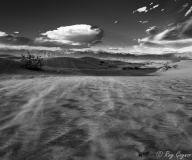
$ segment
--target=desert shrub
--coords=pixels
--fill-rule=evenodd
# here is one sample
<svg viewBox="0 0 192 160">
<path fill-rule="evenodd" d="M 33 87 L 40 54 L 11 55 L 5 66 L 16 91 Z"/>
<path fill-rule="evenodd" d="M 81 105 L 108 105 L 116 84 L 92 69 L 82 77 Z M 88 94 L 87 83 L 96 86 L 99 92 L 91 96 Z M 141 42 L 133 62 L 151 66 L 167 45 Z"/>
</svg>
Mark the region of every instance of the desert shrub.
<svg viewBox="0 0 192 160">
<path fill-rule="evenodd" d="M 126 70 L 126 67 L 121 68 L 124 70 Z"/>
<path fill-rule="evenodd" d="M 175 69 L 179 66 L 177 65 L 173 65 L 173 69 L 174 67 Z"/>
<path fill-rule="evenodd" d="M 20 65 L 25 68 L 33 70 L 40 70 L 43 65 L 44 65 L 43 62 L 43 58 L 42 58 L 39 56 L 35 56 L 30 54 L 30 52 L 27 52 L 26 55 L 21 54 L 22 56 L 21 60 L 20 61 Z"/>
<path fill-rule="evenodd" d="M 165 71 L 171 68 L 172 67 L 168 64 L 170 63 L 165 63 L 163 67 L 164 72 Z"/>
<path fill-rule="evenodd" d="M 135 70 L 139 69 L 143 69 L 138 66 L 127 66 L 129 67 L 125 67 L 121 68 L 124 70 L 137 69 Z"/>
<path fill-rule="evenodd" d="M 100 61 L 100 65 L 104 64 L 104 61 Z"/>
</svg>

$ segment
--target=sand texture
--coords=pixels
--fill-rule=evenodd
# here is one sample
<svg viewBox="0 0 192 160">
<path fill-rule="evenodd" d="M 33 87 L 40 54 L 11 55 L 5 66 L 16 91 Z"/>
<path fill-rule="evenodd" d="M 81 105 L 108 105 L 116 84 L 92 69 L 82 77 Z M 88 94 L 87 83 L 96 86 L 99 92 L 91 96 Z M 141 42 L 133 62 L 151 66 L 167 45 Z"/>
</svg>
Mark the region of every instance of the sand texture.
<svg viewBox="0 0 192 160">
<path fill-rule="evenodd" d="M 2 76 L 0 80 L 0 159 L 7 160 L 141 160 L 148 159 L 150 160 L 161 159 L 156 157 L 156 152 L 160 150 L 173 152 L 179 151 L 188 152 L 192 152 L 192 77 L 182 76 L 175 78 L 167 76 L 161 77 L 103 77 L 81 76 L 57 77 L 23 78 L 14 77 L 7 79 Z M 140 153 L 147 153 L 142 157 Z"/>
</svg>

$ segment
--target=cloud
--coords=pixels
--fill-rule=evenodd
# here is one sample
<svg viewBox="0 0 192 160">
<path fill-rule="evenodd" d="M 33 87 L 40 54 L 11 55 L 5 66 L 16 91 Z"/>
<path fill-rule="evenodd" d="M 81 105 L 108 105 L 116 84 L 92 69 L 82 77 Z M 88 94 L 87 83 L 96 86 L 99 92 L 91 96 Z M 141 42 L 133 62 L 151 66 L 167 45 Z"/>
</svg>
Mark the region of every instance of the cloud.
<svg viewBox="0 0 192 160">
<path fill-rule="evenodd" d="M 167 29 L 158 34 L 151 34 L 151 30 L 149 30 L 151 36 L 146 38 L 141 39 L 140 38 L 138 42 L 139 42 L 141 46 L 156 47 L 163 47 L 180 48 L 192 46 L 192 18 L 190 18 L 190 19 L 182 23 L 175 26 L 170 27 Z"/>
<path fill-rule="evenodd" d="M 140 46 L 154 47 L 156 48 L 163 47 L 176 48 L 180 49 L 179 48 L 187 47 L 191 46 L 192 42 L 192 39 L 188 39 L 174 40 L 165 40 L 159 41 L 155 40 L 151 40 L 147 38 L 143 38 L 145 39 L 141 39 L 138 41 L 140 44 Z"/>
<path fill-rule="evenodd" d="M 150 22 L 148 21 L 138 21 L 143 24 Z"/>
<path fill-rule="evenodd" d="M 173 26 L 160 33 L 156 38 L 158 38 L 158 40 L 172 40 L 185 39 L 192 38 L 192 18 L 191 18 L 186 21 L 175 26 Z"/>
<path fill-rule="evenodd" d="M 21 37 L 13 35 L 8 35 L 8 34 L 4 36 L 0 36 L 0 45 L 6 45 L 7 47 L 16 46 L 20 47 L 21 49 L 24 45 L 26 49 L 28 46 L 29 50 L 31 47 L 57 47 L 69 49 L 74 48 L 88 48 L 88 46 L 84 44 L 85 45 L 77 45 L 68 43 L 64 43 L 57 41 L 56 41 L 49 39 L 42 39 L 40 38 L 32 39 L 24 37 Z"/>
<path fill-rule="evenodd" d="M 0 44 L 5 44 L 11 46 L 28 46 L 39 47 L 37 46 L 46 47 L 57 47 L 69 49 L 76 48 L 88 48 L 97 44 L 101 43 L 102 37 L 103 39 L 104 34 L 103 30 L 96 26 L 84 25 L 73 25 L 75 26 L 71 26 L 61 27 L 55 30 L 46 32 L 41 34 L 44 37 L 40 37 L 33 39 L 24 37 L 20 37 L 15 35 L 6 34 L 5 32 L 0 32 Z"/>
<path fill-rule="evenodd" d="M 4 44 L 13 45 L 31 45 L 33 44 L 33 40 L 29 38 L 24 37 L 20 37 L 13 35 L 7 34 L 3 34 L 5 35 L 0 36 L 0 43 Z"/>
<path fill-rule="evenodd" d="M 81 45 L 83 44 L 77 44 L 73 43 L 73 44 L 55 40 L 43 38 L 30 39 L 30 38 L 16 36 L 14 35 L 8 35 L 4 36 L 1 36 L 0 39 L 0 44 L 5 44 L 9 46 L 32 46 L 41 47 L 39 46 L 44 47 L 55 47 L 68 48 L 66 49 L 73 48 L 86 48 L 88 47 L 87 44 Z"/>
<path fill-rule="evenodd" d="M 192 5 L 189 10 L 186 12 L 185 17 L 189 15 L 191 12 L 192 14 Z"/>
<path fill-rule="evenodd" d="M 122 50 L 126 48 L 121 47 L 110 47 L 106 49 L 111 50 Z"/>
<path fill-rule="evenodd" d="M 190 47 L 185 47 L 177 50 L 179 53 L 188 52 L 192 53 L 192 46 L 188 46 Z"/>
<path fill-rule="evenodd" d="M 104 35 L 104 34 L 103 30 L 102 30 L 96 26 L 93 26 L 82 24 L 78 25 L 76 25 L 70 26 L 60 27 L 55 30 L 46 32 L 41 34 L 42 35 L 47 37 L 42 39 L 44 40 L 47 39 L 47 41 L 51 41 L 68 44 L 73 45 L 80 44 L 85 45 L 85 44 L 89 45 L 93 45 L 99 43 Z"/>
<path fill-rule="evenodd" d="M 142 7 L 134 11 L 133 12 L 133 13 L 138 12 L 142 13 L 140 12 L 146 12 L 144 13 L 148 12 L 147 7 L 145 6 L 143 7 Z"/>
<path fill-rule="evenodd" d="M 17 34 L 20 32 L 16 31 L 13 33 Z"/>
<path fill-rule="evenodd" d="M 19 46 L 15 46 L 11 45 L 10 47 L 10 45 L 6 45 L 0 44 L 0 50 L 9 49 L 16 50 L 20 50 L 24 49 L 29 50 L 47 50 L 51 51 L 58 50 L 58 47 L 48 47 L 34 46 L 24 46 L 26 45 Z"/>
<path fill-rule="evenodd" d="M 159 5 L 160 4 L 153 6 L 153 9 L 157 8 Z"/>
<path fill-rule="evenodd" d="M 154 2 L 150 3 L 150 5 L 154 4 L 152 3 Z"/>
<path fill-rule="evenodd" d="M 117 21 L 113 22 L 115 23 L 119 22 Z"/>
<path fill-rule="evenodd" d="M 6 36 L 8 35 L 4 32 L 1 32 L 0 30 L 0 37 Z"/>
<path fill-rule="evenodd" d="M 157 26 L 153 26 L 149 28 L 145 31 L 149 34 L 152 35 L 156 35 L 158 32 L 159 28 Z"/>
<path fill-rule="evenodd" d="M 172 48 L 165 47 L 157 48 L 153 47 L 149 46 L 151 47 L 145 46 L 140 46 L 136 45 L 138 46 L 134 46 L 134 51 L 137 52 L 137 53 L 142 55 L 143 54 L 164 54 L 172 52 L 177 52 L 177 50 Z"/>
</svg>

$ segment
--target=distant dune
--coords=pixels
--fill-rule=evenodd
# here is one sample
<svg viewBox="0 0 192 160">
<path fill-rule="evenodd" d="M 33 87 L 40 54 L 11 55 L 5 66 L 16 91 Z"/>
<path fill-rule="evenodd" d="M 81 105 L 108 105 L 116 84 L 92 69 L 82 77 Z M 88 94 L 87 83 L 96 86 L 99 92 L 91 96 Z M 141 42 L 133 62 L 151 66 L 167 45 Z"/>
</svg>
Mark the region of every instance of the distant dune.
<svg viewBox="0 0 192 160">
<path fill-rule="evenodd" d="M 49 67 L 64 68 L 81 69 L 98 69 L 103 67 L 99 65 L 100 60 L 95 58 L 90 57 L 80 58 L 64 57 L 58 57 L 54 58 L 49 58 L 45 59 L 44 64 Z"/>
<path fill-rule="evenodd" d="M 79 52 L 81 51 L 65 50 L 50 51 L 42 50 L 31 50 L 30 52 L 33 54 L 37 54 L 43 56 L 43 57 L 47 57 L 52 56 L 50 57 L 55 57 L 59 56 L 59 57 L 63 56 L 64 57 L 68 56 L 73 57 L 91 57 L 100 58 L 119 59 L 133 59 L 138 60 L 136 59 L 147 60 L 163 60 L 182 59 L 180 60 L 192 59 L 192 53 L 190 52 L 185 52 L 179 53 L 175 52 L 163 54 L 153 54 L 143 53 L 143 54 L 135 52 L 136 53 L 115 53 L 107 52 L 102 50 L 95 52 L 91 50 L 85 51 Z M 0 55 L 2 54 L 6 55 L 19 56 L 22 54 L 26 53 L 28 50 L 23 49 L 21 50 L 3 49 L 0 50 Z"/>
<path fill-rule="evenodd" d="M 143 76 L 154 72 L 157 71 L 157 68 L 136 69 L 130 69 L 124 70 L 121 68 L 125 67 L 129 67 L 137 65 L 134 63 L 132 64 L 119 61 L 109 61 L 91 57 L 74 58 L 70 57 L 58 57 L 56 58 L 46 58 L 44 64 L 45 64 L 44 69 L 53 70 L 51 71 L 57 70 L 57 73 L 59 70 L 61 74 L 65 69 L 70 69 L 77 72 L 82 75 L 101 76 Z M 140 64 L 136 64 L 139 66 L 140 66 Z M 101 62 L 102 60 L 102 64 Z"/>
<path fill-rule="evenodd" d="M 157 75 L 166 76 L 181 76 L 183 75 L 192 76 L 192 60 L 184 60 L 179 62 L 178 62 L 171 64 L 170 63 L 170 68 L 168 70 L 156 73 Z"/>
<path fill-rule="evenodd" d="M 21 67 L 17 64 L 19 63 L 11 59 L 5 58 L 0 58 L 0 73 L 8 73 L 6 74 L 12 73 L 17 71 L 21 71 Z"/>
<path fill-rule="evenodd" d="M 118 60 L 104 60 L 99 58 L 91 57 L 82 57 L 78 58 L 70 57 L 60 57 L 44 58 L 44 65 L 41 71 L 38 72 L 25 69 L 20 67 L 18 62 L 20 58 L 19 56 L 10 55 L 4 54 L 0 54 L 0 73 L 9 74 L 48 74 L 79 75 L 86 76 L 84 75 L 97 76 L 163 76 L 186 75 L 192 75 L 191 67 L 192 69 L 192 60 L 175 61 L 171 62 L 170 60 L 166 62 L 169 63 L 168 68 L 164 69 L 165 67 L 164 65 L 166 61 L 162 62 L 158 62 L 152 61 L 146 62 L 146 60 L 139 62 L 126 62 Z M 134 67 L 138 67 L 135 70 Z M 126 68 L 125 70 L 122 68 Z"/>
</svg>

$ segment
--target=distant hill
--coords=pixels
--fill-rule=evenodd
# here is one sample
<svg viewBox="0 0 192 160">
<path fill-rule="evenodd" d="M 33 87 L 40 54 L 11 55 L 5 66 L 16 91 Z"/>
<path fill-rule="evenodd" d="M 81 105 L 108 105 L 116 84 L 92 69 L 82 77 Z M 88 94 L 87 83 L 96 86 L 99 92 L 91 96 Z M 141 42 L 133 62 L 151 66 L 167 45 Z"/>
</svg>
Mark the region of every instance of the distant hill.
<svg viewBox="0 0 192 160">
<path fill-rule="evenodd" d="M 181 58 L 192 59 L 192 52 L 184 52 L 182 53 L 175 53 L 174 56 L 178 58 Z"/>
<path fill-rule="evenodd" d="M 179 60 L 191 59 L 191 57 L 189 55 L 177 53 L 170 53 L 158 55 L 156 54 L 147 54 L 139 55 L 128 53 L 127 54 L 117 53 L 113 54 L 115 53 L 101 52 L 96 53 L 90 52 L 76 52 L 71 54 L 69 54 L 77 57 L 93 56 L 91 57 L 100 58 L 117 58 L 118 60 L 118 58 L 122 59 L 120 58 L 127 59 L 139 59 L 146 60 L 144 59 L 149 60 L 147 59 L 156 60 L 164 60 L 181 59 Z"/>
<path fill-rule="evenodd" d="M 136 59 L 149 60 L 147 59 L 156 60 L 167 60 L 178 59 L 183 60 L 188 59 L 192 59 L 192 52 L 176 53 L 158 54 L 143 54 L 143 55 L 127 53 L 116 53 L 108 52 L 101 50 L 95 52 L 91 50 L 85 51 L 81 51 L 63 50 L 52 51 L 40 50 L 30 50 L 31 53 L 39 55 L 43 57 L 87 57 L 104 58 L 131 59 Z M 3 49 L 5 50 L 0 50 L 0 54 L 6 54 L 18 56 L 27 52 L 27 50 L 23 49 L 24 50 L 19 50 Z"/>
</svg>

